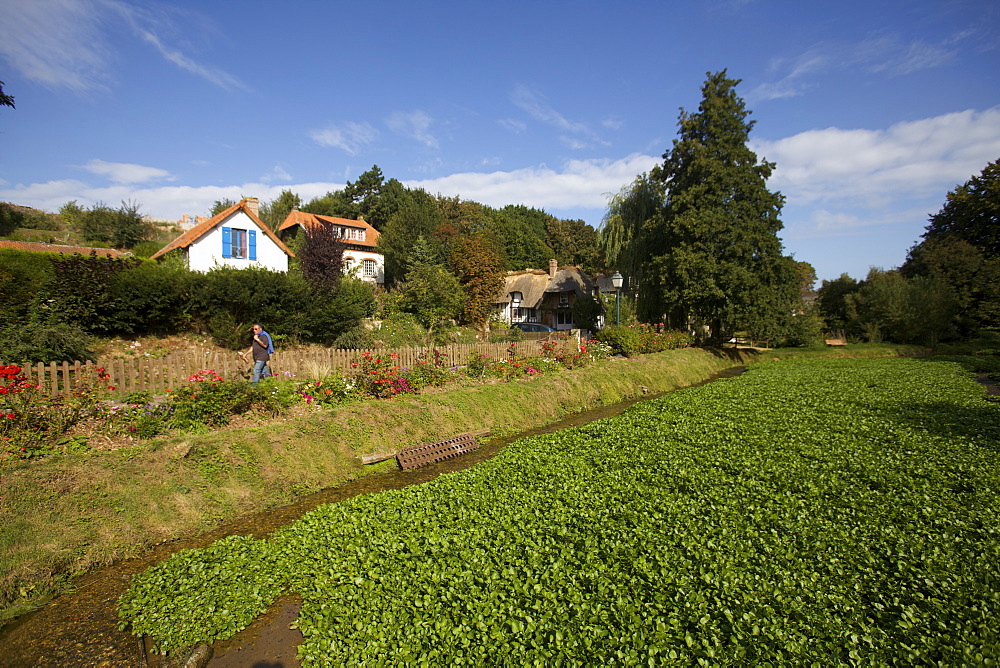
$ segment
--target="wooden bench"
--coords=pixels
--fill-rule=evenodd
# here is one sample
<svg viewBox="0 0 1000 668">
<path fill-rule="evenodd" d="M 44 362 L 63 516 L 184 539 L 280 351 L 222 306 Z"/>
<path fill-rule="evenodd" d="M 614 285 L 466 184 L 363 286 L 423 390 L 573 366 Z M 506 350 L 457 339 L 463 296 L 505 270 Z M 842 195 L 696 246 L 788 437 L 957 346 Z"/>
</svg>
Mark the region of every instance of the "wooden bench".
<svg viewBox="0 0 1000 668">
<path fill-rule="evenodd" d="M 842 339 L 825 339 L 825 344 L 829 346 L 846 346 L 846 342 Z"/>
</svg>

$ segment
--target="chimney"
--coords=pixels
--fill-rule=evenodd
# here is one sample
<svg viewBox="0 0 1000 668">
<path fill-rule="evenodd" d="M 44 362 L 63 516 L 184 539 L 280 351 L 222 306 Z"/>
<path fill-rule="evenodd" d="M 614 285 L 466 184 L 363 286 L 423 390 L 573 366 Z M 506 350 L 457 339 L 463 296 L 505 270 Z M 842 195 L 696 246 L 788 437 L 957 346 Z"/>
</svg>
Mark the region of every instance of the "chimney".
<svg viewBox="0 0 1000 668">
<path fill-rule="evenodd" d="M 556 274 L 558 268 L 558 264 L 556 259 L 549 259 L 549 276 L 553 278 Z"/>
<path fill-rule="evenodd" d="M 243 199 L 248 209 L 257 217 L 259 218 L 259 202 L 258 198 L 254 197 L 248 197 Z"/>
</svg>

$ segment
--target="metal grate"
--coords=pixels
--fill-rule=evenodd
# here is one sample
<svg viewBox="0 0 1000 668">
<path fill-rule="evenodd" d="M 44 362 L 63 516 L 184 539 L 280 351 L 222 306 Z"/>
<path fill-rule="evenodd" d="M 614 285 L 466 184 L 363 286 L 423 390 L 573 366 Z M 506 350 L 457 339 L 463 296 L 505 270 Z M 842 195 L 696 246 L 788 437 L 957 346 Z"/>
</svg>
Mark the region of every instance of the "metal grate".
<svg viewBox="0 0 1000 668">
<path fill-rule="evenodd" d="M 479 448 L 476 436 L 486 432 L 470 432 L 436 442 L 427 442 L 408 447 L 400 451 L 396 456 L 401 469 L 406 470 L 452 458 Z"/>
</svg>

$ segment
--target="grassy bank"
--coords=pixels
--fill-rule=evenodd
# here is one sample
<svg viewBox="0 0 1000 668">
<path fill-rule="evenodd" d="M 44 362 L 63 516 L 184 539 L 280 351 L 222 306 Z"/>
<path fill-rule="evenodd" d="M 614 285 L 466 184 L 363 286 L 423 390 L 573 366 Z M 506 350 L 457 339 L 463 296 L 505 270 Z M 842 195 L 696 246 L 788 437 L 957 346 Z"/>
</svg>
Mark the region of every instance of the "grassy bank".
<svg viewBox="0 0 1000 668">
<path fill-rule="evenodd" d="M 80 454 L 18 464 L 0 472 L 0 619 L 7 619 L 42 603 L 75 575 L 137 554 L 154 544 L 200 533 L 231 519 L 289 503 L 300 495 L 337 485 L 395 462 L 362 468 L 359 456 L 374 452 L 393 452 L 406 445 L 448 437 L 468 430 L 489 429 L 498 436 L 550 423 L 568 414 L 632 398 L 646 391 L 656 393 L 684 387 L 751 359 L 748 353 L 714 353 L 696 348 L 626 359 L 609 360 L 587 368 L 544 375 L 537 378 L 364 403 L 206 433 L 190 433 L 160 438 L 115 451 Z"/>
</svg>

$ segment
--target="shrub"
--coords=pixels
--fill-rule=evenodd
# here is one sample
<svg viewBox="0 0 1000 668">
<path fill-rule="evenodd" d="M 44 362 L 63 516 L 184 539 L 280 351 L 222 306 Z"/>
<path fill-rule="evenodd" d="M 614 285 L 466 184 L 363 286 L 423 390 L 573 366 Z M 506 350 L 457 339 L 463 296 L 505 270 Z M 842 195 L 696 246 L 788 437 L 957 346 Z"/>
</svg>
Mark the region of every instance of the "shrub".
<svg viewBox="0 0 1000 668">
<path fill-rule="evenodd" d="M 641 333 L 633 327 L 608 327 L 600 331 L 597 335 L 597 340 L 610 346 L 614 353 L 629 356 L 633 356 L 640 353 L 642 349 Z"/>
<path fill-rule="evenodd" d="M 599 342 L 610 345 L 614 353 L 629 356 L 637 354 L 659 352 L 667 350 L 688 347 L 693 343 L 694 337 L 688 333 L 677 330 L 667 330 L 662 322 L 655 325 L 643 324 L 621 327 L 610 327 L 599 332 L 596 338 Z"/>
<path fill-rule="evenodd" d="M 131 435 L 141 439 L 147 439 L 152 438 L 165 432 L 174 412 L 173 406 L 146 402 L 139 402 L 127 403 L 108 406 L 102 406 L 98 409 L 97 416 L 103 421 L 105 429 L 112 434 Z"/>
<path fill-rule="evenodd" d="M 69 447 L 82 445 L 86 439 L 66 438 L 64 434 L 68 428 L 82 419 L 94 414 L 99 403 L 113 387 L 105 385 L 109 377 L 104 368 L 83 372 L 66 394 L 53 397 L 44 397 L 39 394 L 39 386 L 29 381 L 18 365 L 0 366 L 0 435 L 4 446 L 5 455 L 21 458 L 29 458 L 59 451 L 66 451 Z"/>
<path fill-rule="evenodd" d="M 300 391 L 301 396 L 307 403 L 327 408 L 334 407 L 359 399 L 365 396 L 354 380 L 337 377 L 328 377 L 323 379 L 307 383 Z"/>
<path fill-rule="evenodd" d="M 3 297 L 0 301 L 0 322 L 9 323 L 27 320 L 31 306 L 36 296 L 55 276 L 51 261 L 52 254 L 21 251 L 10 249 L 0 249 L 0 293 Z"/>
<path fill-rule="evenodd" d="M 18 363 L 57 362 L 66 360 L 95 361 L 96 357 L 92 349 L 93 339 L 78 326 L 60 322 L 46 323 L 34 321 L 19 325 L 10 325 L 0 333 L 0 359 Z"/>
<path fill-rule="evenodd" d="M 287 408 L 303 401 L 303 395 L 299 388 L 299 384 L 287 377 L 277 376 L 271 376 L 266 378 L 261 379 L 257 387 L 259 391 L 266 395 L 269 402 L 276 404 L 279 408 Z"/>
<path fill-rule="evenodd" d="M 375 398 L 385 398 L 414 391 L 406 378 L 401 375 L 402 370 L 398 363 L 398 355 L 394 353 L 383 356 L 366 351 L 359 359 L 352 363 L 352 367 L 357 370 L 355 378 L 357 388 L 366 395 Z"/>
<path fill-rule="evenodd" d="M 435 349 L 432 354 L 433 359 L 428 359 L 427 353 L 422 354 L 420 359 L 411 367 L 402 371 L 401 376 L 405 378 L 413 391 L 418 392 L 422 389 L 429 386 L 441 386 L 455 379 L 455 371 L 450 367 L 445 366 L 442 355 Z"/>
<path fill-rule="evenodd" d="M 245 413 L 254 408 L 277 414 L 280 406 L 259 388 L 245 381 L 226 381 L 212 370 L 203 370 L 189 377 L 189 383 L 176 390 L 172 396 L 170 403 L 174 410 L 168 426 L 189 429 L 202 425 L 212 427 L 227 425 L 233 415 Z"/>
</svg>

